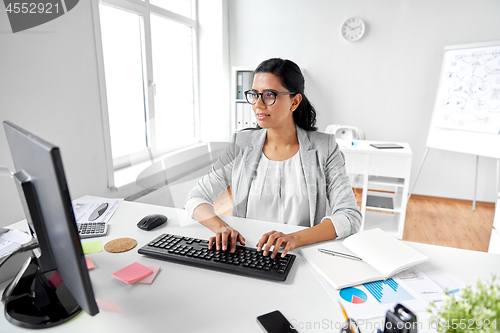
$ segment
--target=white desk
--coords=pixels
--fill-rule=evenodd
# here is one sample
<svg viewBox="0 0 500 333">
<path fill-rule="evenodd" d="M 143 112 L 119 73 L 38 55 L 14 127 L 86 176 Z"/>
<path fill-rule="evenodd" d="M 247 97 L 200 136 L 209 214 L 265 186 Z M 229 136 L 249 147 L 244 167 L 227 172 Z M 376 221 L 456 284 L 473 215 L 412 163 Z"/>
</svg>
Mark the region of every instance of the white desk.
<svg viewBox="0 0 500 333">
<path fill-rule="evenodd" d="M 363 176 L 361 213 L 362 217 L 361 230 L 365 229 L 370 229 L 378 227 L 396 236 L 400 239 L 403 239 L 404 226 L 409 189 L 412 159 L 412 151 L 408 143 L 396 143 L 405 148 L 393 149 L 376 149 L 369 144 L 378 143 L 388 143 L 384 142 L 365 140 L 356 140 L 356 146 L 347 146 L 340 141 L 340 149 L 344 153 L 346 160 L 346 169 L 348 174 Z M 384 208 L 367 205 L 367 196 L 391 198 L 393 201 L 393 208 Z M 380 192 L 374 192 L 370 190 L 376 188 L 380 190 L 392 191 L 394 193 Z"/>
<path fill-rule="evenodd" d="M 491 233 L 489 247 L 488 252 L 500 254 L 500 193 L 499 191 L 497 202 L 495 208 L 495 212 L 492 230 Z"/>
<path fill-rule="evenodd" d="M 108 236 L 88 239 L 83 242 L 101 240 L 103 244 L 115 238 L 130 237 L 138 240 L 138 246 L 129 252 L 117 254 L 104 252 L 88 254 L 97 268 L 89 271 L 96 298 L 115 301 L 123 309 L 123 314 L 102 312 L 92 318 L 84 312 L 68 323 L 43 331 L 54 332 L 94 332 L 144 332 L 148 329 L 160 332 L 260 332 L 256 316 L 278 309 L 294 324 L 319 323 L 333 323 L 320 331 L 339 333 L 334 324 L 344 321 L 337 305 L 326 293 L 301 257 L 297 258 L 286 282 L 278 283 L 228 274 L 151 259 L 138 254 L 136 250 L 163 232 L 203 238 L 209 238 L 213 232 L 198 224 L 181 227 L 180 223 L 188 218 L 184 210 L 129 202 L 124 202 L 110 221 Z M 489 279 L 491 272 L 500 275 L 500 255 L 426 245 L 407 242 L 413 247 L 432 258 L 431 262 L 446 269 L 467 283 L 475 284 L 476 276 Z M 300 228 L 278 224 L 224 216 L 223 218 L 245 236 L 248 246 L 255 245 L 263 233 L 273 229 L 289 232 Z M 162 266 L 161 270 L 152 285 L 133 284 L 128 285 L 112 277 L 112 273 L 136 261 L 147 266 Z M 167 224 L 154 231 L 148 232 L 137 229 L 136 224 L 143 216 L 155 213 L 166 214 L 169 218 Z M 0 333 L 28 332 L 8 323 L 2 314 L 0 318 Z M 9 227 L 25 228 L 25 223 L 19 222 Z M 319 330 L 302 328 L 299 332 L 316 332 Z M 5 289 L 6 283 L 2 283 L 0 289 Z"/>
</svg>

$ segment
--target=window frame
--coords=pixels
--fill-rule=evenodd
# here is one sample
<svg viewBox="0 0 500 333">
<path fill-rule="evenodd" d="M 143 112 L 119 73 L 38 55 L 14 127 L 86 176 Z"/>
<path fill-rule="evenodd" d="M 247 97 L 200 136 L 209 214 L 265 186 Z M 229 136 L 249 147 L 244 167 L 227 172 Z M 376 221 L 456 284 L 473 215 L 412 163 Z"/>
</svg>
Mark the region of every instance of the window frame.
<svg viewBox="0 0 500 333">
<path fill-rule="evenodd" d="M 104 140 L 108 187 L 114 190 L 135 184 L 135 178 L 128 183 L 116 184 L 115 172 L 149 160 L 154 162 L 157 158 L 199 143 L 200 139 L 199 84 L 199 51 L 198 14 L 198 0 L 192 0 L 192 19 L 152 4 L 147 0 L 92 0 L 92 12 L 94 23 L 94 31 L 96 47 L 96 56 L 98 73 L 99 89 Z M 172 148 L 158 151 L 155 144 L 155 139 L 151 140 L 150 146 L 139 152 L 113 159 L 112 153 L 108 106 L 104 65 L 104 60 L 99 8 L 100 3 L 133 13 L 142 16 L 144 38 L 142 47 L 145 57 L 145 63 L 143 63 L 143 70 L 146 75 L 144 80 L 145 94 L 145 104 L 148 119 L 147 134 L 148 138 L 155 138 L 155 90 L 153 70 L 151 30 L 151 15 L 155 15 L 192 28 L 193 54 L 193 75 L 194 125 L 195 136 L 193 140 L 188 142 L 185 141 Z"/>
</svg>

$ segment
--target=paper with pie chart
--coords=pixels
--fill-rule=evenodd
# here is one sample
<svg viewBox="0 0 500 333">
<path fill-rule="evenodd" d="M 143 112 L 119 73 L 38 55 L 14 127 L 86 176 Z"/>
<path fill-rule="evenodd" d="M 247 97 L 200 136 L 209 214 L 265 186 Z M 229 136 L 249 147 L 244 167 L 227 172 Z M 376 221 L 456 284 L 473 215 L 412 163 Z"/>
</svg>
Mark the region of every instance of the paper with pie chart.
<svg viewBox="0 0 500 333">
<path fill-rule="evenodd" d="M 427 303 L 417 296 L 411 290 L 407 289 L 396 279 L 391 279 L 376 281 L 353 287 L 344 288 L 340 290 L 336 290 L 332 296 L 336 299 L 341 302 L 346 311 L 351 318 L 358 319 L 368 319 L 378 317 L 383 317 L 388 310 L 392 310 L 397 303 L 400 303 L 415 311 L 426 309 Z"/>
<path fill-rule="evenodd" d="M 350 303 L 357 304 L 361 304 L 366 302 L 367 300 L 367 294 L 363 291 L 357 288 L 352 287 L 348 287 L 341 290 L 339 292 L 340 297 L 345 301 Z"/>
<path fill-rule="evenodd" d="M 367 289 L 366 284 L 349 287 L 338 290 L 336 289 L 306 261 L 306 263 L 321 284 L 332 298 L 342 304 L 350 318 L 358 320 L 363 319 L 369 319 L 379 317 L 384 317 L 388 310 L 393 310 L 396 303 L 400 303 L 407 307 L 413 311 L 425 310 L 429 304 L 410 289 L 406 288 L 399 278 L 378 281 L 374 281 L 369 287 L 372 292 Z"/>
</svg>

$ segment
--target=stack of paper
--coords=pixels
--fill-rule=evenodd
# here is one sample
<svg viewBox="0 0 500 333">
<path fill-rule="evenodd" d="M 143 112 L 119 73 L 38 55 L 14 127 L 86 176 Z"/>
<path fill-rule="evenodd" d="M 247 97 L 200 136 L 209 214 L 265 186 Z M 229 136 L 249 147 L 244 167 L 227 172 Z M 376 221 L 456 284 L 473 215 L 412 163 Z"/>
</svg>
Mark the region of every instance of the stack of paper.
<svg viewBox="0 0 500 333">
<path fill-rule="evenodd" d="M 8 229 L 0 228 L 0 259 L 10 254 L 16 250 L 25 243 L 29 242 L 33 238 L 29 235 L 19 230 L 13 229 Z"/>
<path fill-rule="evenodd" d="M 7 259 L 7 261 L 3 263 L 0 272 L 0 283 L 1 283 L 15 276 L 24 263 L 31 255 L 31 250 L 23 253 L 18 253 L 12 256 L 8 260 L 7 258 L 22 245 L 30 241 L 32 237 L 26 233 L 15 229 L 8 229 L 0 228 L 0 262 Z"/>
<path fill-rule="evenodd" d="M 109 221 L 120 205 L 125 199 L 119 198 L 117 199 L 97 199 L 85 200 L 81 199 L 73 200 L 72 204 L 75 217 L 76 223 L 91 222 L 105 222 Z M 105 204 L 106 209 L 101 210 L 99 209 Z"/>
</svg>

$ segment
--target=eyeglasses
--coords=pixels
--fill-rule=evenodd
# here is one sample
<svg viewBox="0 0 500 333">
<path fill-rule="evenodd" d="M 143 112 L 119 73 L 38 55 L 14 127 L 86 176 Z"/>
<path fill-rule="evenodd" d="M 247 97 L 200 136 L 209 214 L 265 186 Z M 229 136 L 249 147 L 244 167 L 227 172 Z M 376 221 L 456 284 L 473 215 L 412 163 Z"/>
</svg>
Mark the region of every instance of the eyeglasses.
<svg viewBox="0 0 500 333">
<path fill-rule="evenodd" d="M 265 90 L 261 93 L 259 93 L 255 90 L 251 89 L 253 90 L 248 90 L 244 92 L 247 102 L 252 105 L 256 104 L 260 95 L 263 103 L 268 106 L 270 106 L 274 104 L 278 95 L 290 95 L 297 94 L 294 92 L 278 92 L 271 90 Z"/>
</svg>

